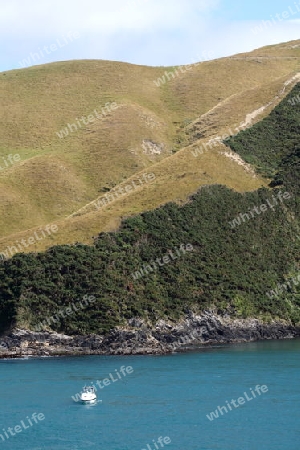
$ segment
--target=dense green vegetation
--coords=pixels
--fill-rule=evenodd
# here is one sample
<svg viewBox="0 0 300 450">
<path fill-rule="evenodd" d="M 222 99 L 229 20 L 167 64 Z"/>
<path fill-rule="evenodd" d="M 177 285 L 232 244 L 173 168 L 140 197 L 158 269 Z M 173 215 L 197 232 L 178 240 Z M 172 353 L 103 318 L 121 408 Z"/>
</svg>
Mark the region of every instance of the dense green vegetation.
<svg viewBox="0 0 300 450">
<path fill-rule="evenodd" d="M 225 142 L 235 151 L 240 154 L 245 161 L 253 165 L 260 172 L 267 176 L 274 177 L 280 165 L 295 152 L 296 145 L 299 149 L 300 122 L 299 117 L 300 103 L 292 100 L 300 94 L 300 83 L 298 83 L 287 97 L 272 111 L 270 115 L 252 127 L 240 133 L 234 137 L 228 138 Z"/>
<path fill-rule="evenodd" d="M 221 311 L 227 311 L 238 317 L 257 316 L 267 320 L 273 317 L 289 319 L 294 323 L 300 322 L 300 297 L 295 288 L 286 290 L 278 297 L 270 297 L 267 293 L 281 283 L 300 272 L 299 262 L 300 238 L 299 213 L 300 147 L 296 137 L 300 130 L 300 104 L 292 106 L 286 102 L 300 91 L 299 84 L 270 116 L 252 128 L 227 141 L 228 145 L 266 174 L 272 174 L 271 190 L 264 189 L 241 195 L 222 186 L 208 186 L 203 188 L 183 206 L 168 204 L 161 208 L 125 220 L 117 233 L 101 233 L 93 246 L 78 245 L 70 246 L 58 246 L 39 254 L 19 254 L 0 265 L 1 288 L 0 325 L 2 331 L 15 324 L 30 328 L 37 327 L 44 320 L 71 304 L 75 304 L 87 294 L 97 297 L 94 303 L 49 325 L 48 329 L 73 333 L 107 332 L 111 328 L 124 323 L 126 319 L 139 316 L 154 320 L 161 317 L 178 318 L 190 309 L 201 310 L 212 306 Z M 142 277 L 134 279 L 133 274 L 144 266 L 178 248 L 183 244 L 191 244 L 195 250 L 186 253 Z M 229 224 L 239 215 L 268 202 L 274 204 L 273 195 L 278 195 L 278 190 L 291 193 L 291 198 L 233 227 Z"/>
</svg>

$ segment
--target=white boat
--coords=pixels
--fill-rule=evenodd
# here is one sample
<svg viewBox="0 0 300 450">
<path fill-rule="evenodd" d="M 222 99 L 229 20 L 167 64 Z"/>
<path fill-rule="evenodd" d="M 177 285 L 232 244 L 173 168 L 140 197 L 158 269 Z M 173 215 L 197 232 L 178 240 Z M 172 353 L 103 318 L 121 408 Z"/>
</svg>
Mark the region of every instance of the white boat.
<svg viewBox="0 0 300 450">
<path fill-rule="evenodd" d="M 92 386 L 84 386 L 84 387 L 81 393 L 80 394 L 80 400 L 84 403 L 95 403 L 97 399 L 95 388 Z"/>
</svg>

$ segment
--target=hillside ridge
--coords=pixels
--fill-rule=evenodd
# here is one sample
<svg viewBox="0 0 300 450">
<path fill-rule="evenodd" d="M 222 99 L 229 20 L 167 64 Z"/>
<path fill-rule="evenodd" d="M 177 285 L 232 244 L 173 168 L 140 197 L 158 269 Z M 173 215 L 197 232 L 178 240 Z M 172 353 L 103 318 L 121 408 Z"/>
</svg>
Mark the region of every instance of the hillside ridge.
<svg viewBox="0 0 300 450">
<path fill-rule="evenodd" d="M 251 191 L 269 183 L 263 177 L 250 175 L 246 170 L 234 169 L 235 160 L 227 157 L 222 142 L 198 157 L 190 157 L 192 150 L 210 145 L 209 139 L 227 134 L 251 118 L 251 114 L 261 112 L 251 123 L 268 114 L 283 95 L 287 94 L 299 78 L 299 67 L 300 49 L 294 46 L 299 40 L 277 46 L 265 47 L 249 53 L 203 62 L 158 88 L 152 83 L 169 68 L 157 68 L 104 61 L 80 61 L 54 63 L 0 74 L 0 82 L 6 91 L 5 105 L 11 103 L 2 113 L 5 134 L 0 135 L 0 152 L 3 156 L 19 152 L 21 161 L 0 172 L 0 183 L 3 201 L 0 207 L 0 253 L 23 237 L 29 239 L 32 233 L 49 224 L 59 224 L 59 231 L 46 239 L 35 243 L 23 251 L 39 251 L 55 244 L 81 242 L 90 243 L 97 232 L 115 229 L 120 225 L 121 218 L 163 205 L 167 201 L 184 201 L 201 186 L 219 183 L 241 192 Z M 116 102 L 118 108 L 102 120 L 92 123 L 60 140 L 55 133 L 75 120 L 107 102 Z M 156 180 L 109 202 L 105 209 L 93 207 L 109 195 L 146 173 L 153 173 Z M 29 102 L 39 95 L 43 98 L 43 106 L 37 105 L 35 111 Z M 223 75 L 230 72 L 232 78 L 227 83 L 221 82 Z M 72 94 L 83 91 L 71 104 Z M 55 100 L 56 113 L 49 116 Z M 51 91 L 50 97 L 45 90 L 46 85 Z M 27 117 L 22 115 L 27 108 Z M 242 76 L 247 71 L 248 78 Z"/>
</svg>

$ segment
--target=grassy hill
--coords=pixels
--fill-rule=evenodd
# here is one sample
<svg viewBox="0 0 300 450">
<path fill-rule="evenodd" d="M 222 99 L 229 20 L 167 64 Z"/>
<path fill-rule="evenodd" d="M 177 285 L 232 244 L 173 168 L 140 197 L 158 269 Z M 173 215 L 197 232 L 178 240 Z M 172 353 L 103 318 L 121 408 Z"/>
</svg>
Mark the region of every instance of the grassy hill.
<svg viewBox="0 0 300 450">
<path fill-rule="evenodd" d="M 253 52 L 194 65 L 182 73 L 179 68 L 149 67 L 104 61 L 76 61 L 56 63 L 0 73 L 1 98 L 0 160 L 10 155 L 19 155 L 21 160 L 0 171 L 1 202 L 0 207 L 0 253 L 23 239 L 27 240 L 48 224 L 57 224 L 58 231 L 41 240 L 36 240 L 27 247 L 19 247 L 23 252 L 44 250 L 54 244 L 90 243 L 99 232 L 117 229 L 123 217 L 156 208 L 170 201 L 182 202 L 201 186 L 222 184 L 238 192 L 250 192 L 267 185 L 268 180 L 260 174 L 256 174 L 231 155 L 221 142 L 197 157 L 191 153 L 214 137 L 229 134 L 245 122 L 251 125 L 268 114 L 297 82 L 300 58 L 299 41 L 267 47 Z M 95 206 L 105 194 L 126 186 L 150 173 L 154 174 L 155 180 L 112 200 L 104 209 Z M 107 104 L 115 103 L 119 106 L 101 119 L 79 127 L 77 120 L 100 111 Z M 64 138 L 57 136 L 66 126 L 70 131 Z M 71 128 L 75 123 L 78 129 L 70 133 Z M 158 79 L 166 81 L 157 87 Z"/>
<path fill-rule="evenodd" d="M 297 137 L 300 132 L 300 101 L 293 104 L 293 99 L 300 97 L 299 82 L 276 108 L 261 121 L 223 143 L 218 144 L 211 152 L 203 153 L 207 158 L 203 164 L 217 172 L 213 155 L 222 150 L 235 157 L 235 165 L 256 180 L 251 170 L 232 149 L 238 151 L 246 160 L 254 162 L 264 177 L 270 176 L 269 185 L 251 192 L 238 192 L 223 185 L 208 183 L 181 205 L 173 202 L 124 220 L 117 232 L 101 232 L 91 246 L 80 244 L 55 246 L 43 253 L 19 254 L 0 265 L 0 328 L 2 332 L 14 325 L 35 330 L 54 330 L 71 334 L 105 333 L 117 326 L 124 326 L 128 318 L 141 317 L 153 323 L 161 317 L 176 321 L 190 310 L 197 312 L 210 308 L 234 318 L 256 317 L 267 322 L 278 318 L 292 324 L 300 324 L 300 200 L 300 149 Z M 186 148 L 150 167 L 154 173 L 160 174 L 158 188 L 165 187 L 161 180 L 169 181 L 181 164 L 187 161 Z M 192 174 L 185 168 L 186 177 L 178 178 L 178 184 L 187 191 Z M 85 219 L 93 214 L 85 211 L 73 218 L 83 225 Z M 93 296 L 93 302 L 81 303 L 86 295 Z M 108 222 L 113 216 L 113 204 L 106 215 Z M 222 167 L 223 177 L 234 177 Z M 140 208 L 146 198 L 140 190 Z M 199 129 L 199 120 L 190 126 L 195 130 Z M 128 203 L 120 206 L 129 208 L 130 203 L 126 196 Z"/>
</svg>

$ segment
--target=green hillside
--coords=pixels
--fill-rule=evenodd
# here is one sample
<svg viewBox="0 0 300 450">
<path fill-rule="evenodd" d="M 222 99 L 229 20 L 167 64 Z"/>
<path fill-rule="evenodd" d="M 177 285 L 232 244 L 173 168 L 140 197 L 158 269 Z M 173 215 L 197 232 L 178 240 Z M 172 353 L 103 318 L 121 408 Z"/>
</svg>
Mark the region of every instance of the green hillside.
<svg viewBox="0 0 300 450">
<path fill-rule="evenodd" d="M 256 170 L 265 175 L 274 177 L 277 173 L 282 164 L 287 164 L 287 160 L 291 158 L 297 148 L 300 148 L 299 140 L 300 130 L 299 112 L 300 102 L 297 97 L 300 97 L 300 84 L 298 84 L 291 92 L 287 99 L 280 104 L 270 115 L 263 120 L 252 127 L 225 141 L 233 150 L 241 155 L 244 160 L 254 166 Z"/>
<path fill-rule="evenodd" d="M 13 325 L 34 329 L 44 328 L 71 333 L 103 333 L 133 317 L 144 317 L 152 321 L 165 317 L 177 319 L 191 309 L 196 311 L 213 308 L 236 317 L 279 318 L 295 323 L 300 323 L 299 259 L 300 251 L 300 208 L 299 193 L 300 171 L 300 151 L 296 136 L 299 132 L 300 116 L 300 103 L 291 106 L 290 100 L 299 94 L 299 83 L 269 117 L 226 143 L 259 168 L 262 174 L 272 176 L 270 187 L 242 194 L 221 185 L 208 185 L 202 188 L 183 205 L 169 203 L 152 211 L 127 218 L 116 233 L 100 233 L 92 247 L 82 244 L 57 246 L 38 254 L 19 254 L 4 262 L 0 267 L 1 285 L 1 307 L 0 318 L 2 331 Z M 79 301 L 85 295 L 95 295 L 96 301 L 75 313 L 50 322 L 49 318 L 68 306 Z"/>
</svg>

